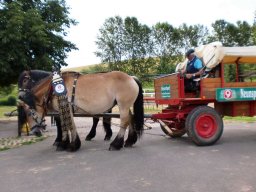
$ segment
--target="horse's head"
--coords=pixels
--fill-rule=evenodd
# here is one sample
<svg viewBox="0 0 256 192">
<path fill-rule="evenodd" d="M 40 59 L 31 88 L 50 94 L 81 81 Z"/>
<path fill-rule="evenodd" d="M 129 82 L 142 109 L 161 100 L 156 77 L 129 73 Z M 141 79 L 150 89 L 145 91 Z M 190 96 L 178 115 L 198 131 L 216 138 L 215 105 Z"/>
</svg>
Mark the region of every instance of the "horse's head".
<svg viewBox="0 0 256 192">
<path fill-rule="evenodd" d="M 47 80 L 51 78 L 47 78 L 45 77 L 49 77 L 51 73 L 35 70 L 31 70 L 33 71 L 23 71 L 19 77 L 18 84 L 19 92 L 18 97 L 18 101 L 19 105 L 18 106 L 18 127 L 20 131 L 23 124 L 28 123 L 32 133 L 37 135 L 41 135 L 41 131 L 45 128 L 44 120 L 45 108 L 43 99 L 43 95 L 45 95 L 46 91 L 46 89 L 49 89 L 49 80 Z M 46 78 L 46 80 L 42 80 Z"/>
</svg>

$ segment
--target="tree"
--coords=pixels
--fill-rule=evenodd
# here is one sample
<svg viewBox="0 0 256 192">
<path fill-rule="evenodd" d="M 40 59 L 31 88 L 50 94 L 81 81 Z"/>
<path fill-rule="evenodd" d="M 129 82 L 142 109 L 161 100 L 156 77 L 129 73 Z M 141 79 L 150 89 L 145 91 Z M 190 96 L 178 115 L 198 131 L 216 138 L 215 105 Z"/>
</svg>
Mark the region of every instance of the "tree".
<svg viewBox="0 0 256 192">
<path fill-rule="evenodd" d="M 217 20 L 212 25 L 212 26 L 214 30 L 213 35 L 208 38 L 214 41 L 220 41 L 225 46 L 246 46 L 253 45 L 253 26 L 251 26 L 245 21 L 237 21 L 236 24 L 231 23 L 227 22 L 224 20 Z M 234 72 L 236 68 L 235 64 L 231 65 L 229 65 L 225 68 L 225 72 L 226 78 L 225 76 L 226 81 L 235 81 L 236 77 Z M 239 65 L 239 71 L 240 75 L 244 71 L 246 71 L 249 66 L 243 65 Z"/>
<path fill-rule="evenodd" d="M 192 25 L 188 26 L 188 25 L 184 23 L 179 28 L 179 29 L 181 36 L 182 41 L 180 47 L 182 47 L 184 52 L 190 48 L 197 47 L 200 45 L 205 44 L 209 33 L 208 28 L 202 25 Z"/>
<path fill-rule="evenodd" d="M 141 76 L 145 74 L 145 73 L 149 73 L 149 69 L 151 68 L 152 64 L 150 55 L 152 46 L 151 48 L 150 34 L 151 32 L 149 27 L 145 25 L 140 24 L 136 18 L 134 17 L 127 17 L 125 18 L 124 27 L 124 41 L 125 59 L 126 63 L 127 63 L 125 71 L 137 76 Z"/>
<path fill-rule="evenodd" d="M 254 16 L 254 20 L 252 28 L 252 41 L 253 45 L 256 45 L 256 12 L 255 10 Z"/>
<path fill-rule="evenodd" d="M 171 25 L 167 23 L 158 23 L 152 27 L 152 34 L 151 34 L 154 47 L 153 48 L 153 53 L 159 60 L 159 65 L 157 65 L 157 72 L 160 73 L 169 73 L 174 72 L 175 68 L 175 64 L 182 58 L 180 58 L 176 56 L 180 55 L 181 36 L 178 30 L 176 29 Z"/>
<path fill-rule="evenodd" d="M 100 57 L 102 62 L 104 63 L 108 63 L 111 70 L 121 70 L 123 69 L 122 62 L 124 55 L 124 45 L 123 41 L 124 29 L 123 19 L 120 16 L 117 16 L 106 19 L 103 25 L 99 30 L 100 33 L 98 34 L 96 44 L 98 49 L 95 53 L 97 57 Z"/>
<path fill-rule="evenodd" d="M 231 23 L 227 22 L 224 20 L 217 20 L 212 24 L 213 30 L 213 35 L 209 37 L 210 42 L 211 41 L 220 41 L 225 46 L 246 46 L 251 45 L 253 44 L 252 39 L 252 26 L 251 26 L 245 21 L 237 21 L 236 24 Z"/>
<path fill-rule="evenodd" d="M 150 29 L 146 25 L 142 25 L 138 22 L 136 18 L 132 17 L 128 17 L 123 21 L 121 17 L 117 16 L 116 17 L 112 17 L 106 20 L 101 28 L 100 28 L 96 43 L 98 49 L 95 53 L 97 57 L 100 57 L 102 62 L 109 64 L 110 70 L 116 70 L 123 71 L 130 74 L 140 76 L 143 74 L 148 72 L 150 67 L 152 64 L 149 51 L 150 51 Z"/>
<path fill-rule="evenodd" d="M 20 72 L 26 69 L 34 69 L 51 70 L 53 66 L 59 68 L 66 65 L 65 59 L 67 58 L 67 53 L 73 49 L 77 49 L 75 45 L 69 41 L 65 40 L 64 38 L 67 34 L 66 30 L 72 25 L 76 25 L 76 21 L 68 17 L 69 12 L 64 0 L 54 0 L 50 1 L 38 0 L 2 0 L 0 8 L 0 75 L 0 82 L 1 86 L 7 86 L 11 83 L 15 83 Z"/>
</svg>

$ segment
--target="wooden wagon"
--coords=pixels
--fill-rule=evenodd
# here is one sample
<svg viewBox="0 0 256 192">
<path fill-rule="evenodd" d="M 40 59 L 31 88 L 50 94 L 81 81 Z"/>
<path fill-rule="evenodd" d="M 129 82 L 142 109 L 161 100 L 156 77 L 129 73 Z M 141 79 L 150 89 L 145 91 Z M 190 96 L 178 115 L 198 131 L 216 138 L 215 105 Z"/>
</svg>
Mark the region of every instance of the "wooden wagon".
<svg viewBox="0 0 256 192">
<path fill-rule="evenodd" d="M 253 77 L 256 73 L 256 46 L 252 47 L 222 47 L 223 54 L 218 65 L 217 65 L 209 72 L 209 76 L 206 78 L 202 78 L 198 83 L 198 91 L 192 92 L 186 92 L 184 89 L 184 78 L 178 73 L 168 75 L 157 78 L 154 80 L 155 92 L 155 100 L 156 104 L 161 104 L 168 105 L 161 113 L 152 115 L 152 118 L 159 122 L 162 129 L 166 134 L 172 137 L 180 137 L 186 133 L 196 145 L 210 145 L 218 141 L 222 134 L 223 130 L 223 116 L 254 116 L 256 113 L 256 83 Z M 227 74 L 234 77 L 228 79 Z"/>
</svg>

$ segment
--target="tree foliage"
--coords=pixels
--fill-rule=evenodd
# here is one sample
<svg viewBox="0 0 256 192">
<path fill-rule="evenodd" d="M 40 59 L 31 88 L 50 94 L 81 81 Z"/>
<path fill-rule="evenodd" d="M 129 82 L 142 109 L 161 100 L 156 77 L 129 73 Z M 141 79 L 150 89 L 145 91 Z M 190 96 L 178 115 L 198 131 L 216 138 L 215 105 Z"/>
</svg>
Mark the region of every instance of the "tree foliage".
<svg viewBox="0 0 256 192">
<path fill-rule="evenodd" d="M 100 33 L 97 38 L 96 44 L 98 48 L 98 52 L 95 52 L 96 56 L 100 57 L 103 63 L 108 63 L 110 70 L 117 70 L 127 72 L 127 73 L 139 76 L 143 74 L 148 72 L 152 62 L 151 63 L 152 58 L 150 58 L 150 29 L 145 25 L 140 24 L 136 18 L 132 17 L 127 17 L 124 21 L 121 17 L 118 16 L 107 19 L 99 31 Z"/>
<path fill-rule="evenodd" d="M 176 29 L 171 25 L 167 23 L 157 23 L 156 25 L 152 27 L 152 39 L 154 47 L 153 51 L 153 55 L 158 58 L 159 58 L 159 65 L 157 65 L 157 69 L 158 73 L 174 72 L 174 66 L 173 64 L 177 62 L 172 59 L 176 56 L 180 54 L 180 50 L 177 48 L 181 48 L 181 35 L 177 29 Z"/>
<path fill-rule="evenodd" d="M 108 63 L 111 70 L 123 70 L 122 63 L 121 63 L 124 58 L 124 45 L 123 41 L 124 31 L 124 25 L 123 20 L 121 17 L 117 16 L 106 19 L 103 25 L 99 30 L 100 34 L 97 37 L 96 46 L 97 44 L 98 49 L 95 53 L 97 57 L 100 57 L 103 63 Z"/>
<path fill-rule="evenodd" d="M 207 27 L 206 27 L 202 25 L 192 25 L 182 24 L 179 28 L 180 37 L 182 42 L 181 46 L 185 49 L 188 49 L 192 47 L 196 47 L 198 46 L 206 43 L 207 38 L 206 38 L 209 34 Z"/>
<path fill-rule="evenodd" d="M 209 37 L 209 41 L 220 41 L 225 46 L 244 46 L 253 45 L 252 36 L 252 26 L 250 26 L 247 22 L 243 21 L 239 21 L 238 20 L 236 24 L 230 23 L 224 20 L 217 20 L 212 25 L 214 31 L 212 35 L 210 36 Z"/>
<path fill-rule="evenodd" d="M 53 0 L 49 1 L 39 0 L 2 0 L 0 8 L 0 82 L 1 86 L 9 85 L 11 83 L 15 83 L 20 72 L 26 69 L 36 69 L 51 70 L 53 66 L 58 68 L 68 64 L 64 61 L 67 57 L 67 53 L 76 48 L 74 44 L 64 39 L 67 34 L 67 30 L 71 25 L 75 25 L 76 21 L 68 17 L 69 12 L 64 0 Z"/>
<path fill-rule="evenodd" d="M 140 77 L 154 73 L 162 74 L 174 72 L 176 64 L 184 59 L 184 54 L 187 49 L 192 48 L 215 41 L 219 41 L 223 43 L 224 46 L 247 46 L 256 44 L 256 24 L 255 20 L 253 26 L 244 21 L 238 21 L 234 24 L 223 20 L 217 20 L 212 25 L 212 32 L 206 26 L 200 25 L 189 25 L 184 23 L 177 28 L 166 22 L 162 23 L 159 22 L 151 27 L 142 24 L 134 17 L 127 17 L 123 20 L 121 17 L 117 16 L 112 18 L 107 19 L 100 30 L 96 43 L 98 47 L 96 54 L 101 60 L 107 64 L 109 64 L 110 70 L 121 70 Z M 233 77 L 230 71 L 230 79 Z M 233 71 L 233 69 L 228 70 Z"/>
<path fill-rule="evenodd" d="M 151 63 L 146 61 L 150 60 L 150 53 L 151 49 L 150 40 L 150 29 L 148 26 L 140 24 L 136 18 L 134 17 L 128 17 L 125 19 L 124 26 L 124 38 L 125 60 L 125 71 L 126 71 L 132 74 L 136 74 L 137 76 L 141 76 L 141 74 L 144 74 L 150 72 L 147 70 L 151 67 Z"/>
</svg>

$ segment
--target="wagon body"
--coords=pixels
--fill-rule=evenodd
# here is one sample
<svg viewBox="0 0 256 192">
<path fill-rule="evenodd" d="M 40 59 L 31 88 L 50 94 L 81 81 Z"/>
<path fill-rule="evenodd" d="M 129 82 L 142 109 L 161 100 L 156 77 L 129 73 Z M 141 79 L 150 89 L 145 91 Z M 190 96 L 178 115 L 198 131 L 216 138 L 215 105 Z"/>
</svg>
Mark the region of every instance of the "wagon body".
<svg viewBox="0 0 256 192">
<path fill-rule="evenodd" d="M 159 120 L 162 130 L 168 135 L 172 137 L 179 137 L 186 133 L 187 133 L 196 144 L 201 145 L 210 145 L 216 142 L 220 137 L 223 131 L 223 125 L 222 116 L 256 116 L 256 82 L 250 81 L 243 81 L 244 75 L 241 74 L 241 65 L 245 65 L 256 64 L 256 46 L 252 47 L 222 47 L 223 54 L 221 56 L 220 63 L 212 71 L 213 74 L 206 78 L 201 79 L 198 83 L 199 90 L 196 92 L 189 93 L 184 90 L 184 78 L 178 73 L 170 74 L 165 76 L 159 77 L 154 80 L 155 92 L 155 100 L 156 104 L 163 104 L 167 106 L 161 113 L 153 115 L 153 119 Z M 232 64 L 234 70 L 231 72 L 235 80 L 231 82 L 227 82 L 226 79 L 225 69 Z M 254 75 L 256 71 L 251 70 L 249 74 Z M 208 106 L 209 103 L 211 107 Z"/>
</svg>

